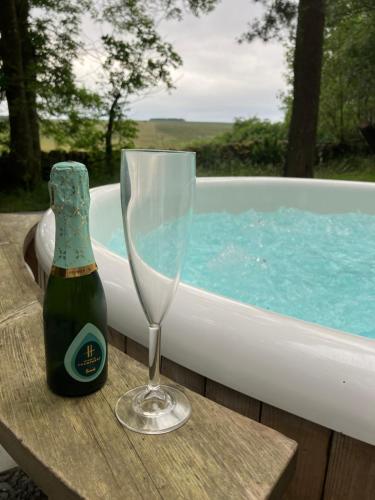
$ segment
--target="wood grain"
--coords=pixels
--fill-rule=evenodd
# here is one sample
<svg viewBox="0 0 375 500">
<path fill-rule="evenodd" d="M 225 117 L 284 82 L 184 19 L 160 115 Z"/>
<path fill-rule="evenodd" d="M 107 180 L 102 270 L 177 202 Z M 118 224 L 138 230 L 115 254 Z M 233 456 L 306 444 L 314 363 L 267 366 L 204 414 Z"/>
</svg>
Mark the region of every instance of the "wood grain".
<svg viewBox="0 0 375 500">
<path fill-rule="evenodd" d="M 191 390 L 200 394 L 204 395 L 205 389 L 205 377 L 182 366 L 162 356 L 161 372 L 166 376 L 179 384 L 184 386 Z"/>
<path fill-rule="evenodd" d="M 116 330 L 109 326 L 108 327 L 108 342 L 122 352 L 126 352 L 126 337 L 120 333 Z"/>
<path fill-rule="evenodd" d="M 20 250 L 22 251 L 24 241 L 28 232 L 41 218 L 42 212 L 38 213 L 14 214 L 11 213 L 7 214 L 0 214 L 0 242 L 5 240 L 19 245 Z"/>
<path fill-rule="evenodd" d="M 327 475 L 324 500 L 374 500 L 375 496 L 375 447 L 368 444 L 335 432 L 333 438 L 332 448 Z"/>
<path fill-rule="evenodd" d="M 178 431 L 161 436 L 144 436 L 134 433 L 128 433 L 129 437 L 163 497 L 168 498 L 262 498 L 264 494 L 264 486 L 269 480 L 268 475 L 272 476 L 277 489 L 279 473 L 274 474 L 278 460 L 274 454 L 266 451 L 264 439 L 269 443 L 277 439 L 282 435 L 216 404 L 199 395 L 180 387 L 188 395 L 193 407 L 193 415 L 189 422 Z M 146 371 L 143 366 L 126 357 L 127 369 L 123 357 L 119 355 L 112 359 L 111 368 L 116 373 L 128 373 L 122 382 L 123 392 L 145 380 Z M 107 385 L 103 392 L 108 399 L 109 407 L 113 407 L 119 394 L 114 384 Z M 257 470 L 260 463 L 268 470 L 259 475 Z M 254 439 L 259 443 L 257 451 L 249 442 L 254 443 Z M 271 432 L 275 433 L 272 438 L 267 434 Z M 168 383 L 166 379 L 162 376 L 162 381 Z M 248 483 L 250 476 L 252 485 Z"/>
<path fill-rule="evenodd" d="M 148 364 L 148 350 L 146 347 L 139 343 L 133 340 L 129 337 L 127 337 L 126 346 L 126 353 L 133 358 L 139 362 L 147 366 Z"/>
<path fill-rule="evenodd" d="M 259 401 L 229 388 L 211 380 L 207 379 L 206 385 L 205 396 L 215 402 L 233 410 L 254 420 L 259 421 L 261 404 Z"/>
<path fill-rule="evenodd" d="M 332 431 L 309 421 L 284 411 L 263 403 L 261 414 L 261 422 L 266 425 L 281 432 L 297 442 L 299 447 L 298 452 L 296 471 L 287 489 L 283 498 L 289 500 L 316 500 L 321 499 L 323 490 Z"/>
<path fill-rule="evenodd" d="M 1 345 L 0 358 L 2 368 L 0 378 L 0 440 L 14 456 L 14 443 L 22 448 L 15 457 L 19 463 L 48 494 L 56 494 L 46 479 L 49 475 L 64 478 L 61 499 L 66 495 L 66 487 L 84 498 L 134 498 L 232 498 L 266 498 L 279 484 L 283 485 L 283 474 L 288 474 L 296 444 L 278 433 L 221 407 L 195 393 L 186 391 L 193 405 L 193 418 L 181 429 L 165 436 L 147 437 L 126 431 L 116 420 L 113 411 L 117 398 L 131 388 L 142 383 L 146 378 L 146 368 L 111 346 L 108 352 L 111 360 L 109 381 L 103 390 L 89 397 L 71 400 L 55 396 L 47 389 L 44 379 L 44 360 L 42 345 L 40 305 L 36 303 L 27 315 L 0 330 Z M 30 465 L 29 454 L 33 457 Z"/>
<path fill-rule="evenodd" d="M 24 228 L 25 222 L 25 218 L 21 216 L 20 223 L 21 228 L 12 232 L 9 223 L 9 219 L 14 220 L 11 215 L 1 215 L 0 218 L 0 314 L 0 322 L 7 321 L 24 308 L 27 308 L 29 304 L 36 300 L 40 292 L 36 284 L 30 280 L 30 276 L 24 263 L 23 256 L 23 239 L 19 236 L 20 231 L 24 237 L 28 231 Z"/>
<path fill-rule="evenodd" d="M 54 499 L 86 498 L 90 499 L 189 499 L 262 499 L 279 497 L 293 471 L 296 443 L 277 432 L 227 409 L 191 391 L 184 389 L 192 404 L 192 417 L 187 424 L 177 431 L 162 436 L 146 436 L 130 432 L 119 424 L 114 415 L 114 408 L 117 398 L 126 391 L 144 382 L 148 376 L 146 368 L 116 348 L 109 347 L 110 366 L 108 382 L 101 391 L 83 398 L 61 398 L 51 393 L 46 386 L 41 306 L 31 292 L 33 288 L 30 275 L 26 271 L 20 297 L 12 287 L 13 313 L 0 321 L 0 442 L 42 489 Z M 8 266 L 9 282 L 20 279 L 22 272 L 16 252 L 11 252 L 6 259 L 14 255 L 13 265 Z M 0 301 L 4 301 L 3 293 L 0 289 Z M 1 254 L 0 266 L 5 256 Z"/>
</svg>

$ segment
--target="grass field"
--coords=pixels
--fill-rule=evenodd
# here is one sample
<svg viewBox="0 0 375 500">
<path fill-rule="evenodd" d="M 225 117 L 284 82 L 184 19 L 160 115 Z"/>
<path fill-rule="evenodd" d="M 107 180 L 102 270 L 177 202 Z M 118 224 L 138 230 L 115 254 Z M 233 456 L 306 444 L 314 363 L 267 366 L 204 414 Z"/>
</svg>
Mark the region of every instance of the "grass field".
<svg viewBox="0 0 375 500">
<path fill-rule="evenodd" d="M 375 182 L 375 159 L 369 158 L 354 158 L 346 162 L 333 162 L 323 167 L 317 167 L 315 170 L 315 178 Z M 49 205 L 49 196 L 46 182 L 44 182 L 32 191 L 28 192 L 21 190 L 10 192 L 2 192 L 0 195 L 0 212 L 9 212 L 28 211 L 45 210 Z M 263 175 L 267 176 L 272 175 L 276 176 L 280 175 L 280 169 L 270 166 L 263 169 L 250 167 L 243 171 L 225 171 L 225 169 L 218 172 L 201 172 L 201 175 L 235 175 L 256 176 Z M 116 179 L 96 179 L 90 178 L 90 183 L 91 187 L 116 181 Z"/>
<path fill-rule="evenodd" d="M 135 147 L 140 148 L 147 148 L 164 149 L 180 147 L 199 140 L 210 140 L 216 136 L 231 130 L 233 124 L 229 123 L 201 122 L 193 122 L 174 120 L 154 120 L 150 121 L 138 121 L 138 135 L 135 141 Z M 58 147 L 53 139 L 46 137 L 42 137 L 41 145 L 43 151 L 49 151 L 54 149 L 58 149 Z"/>
<path fill-rule="evenodd" d="M 180 146 L 199 140 L 210 140 L 216 136 L 232 129 L 232 123 L 198 122 L 190 122 L 167 120 L 161 120 L 159 121 L 144 121 L 138 122 L 139 130 L 138 136 L 135 141 L 136 147 L 143 148 L 164 148 Z"/>
<path fill-rule="evenodd" d="M 233 125 L 229 123 L 187 122 L 175 120 L 138 121 L 139 133 L 134 145 L 139 148 L 174 149 L 182 148 L 199 140 L 209 141 L 216 136 L 230 130 Z M 335 161 L 331 161 L 321 166 L 315 166 L 315 178 L 366 181 L 375 182 L 375 157 L 352 157 Z M 32 191 L 16 190 L 11 192 L 2 191 L 0 195 L 0 212 L 43 210 L 49 206 L 49 198 L 46 181 Z M 228 164 L 224 161 L 219 165 L 214 165 L 210 168 L 197 166 L 197 175 L 243 175 L 247 176 L 270 175 L 281 175 L 281 166 L 276 167 L 271 165 L 262 167 L 243 164 Z M 102 177 L 103 173 L 90 176 L 90 183 L 91 187 L 102 184 L 118 181 L 117 178 Z M 51 139 L 42 138 L 42 148 L 46 151 L 58 148 Z"/>
</svg>

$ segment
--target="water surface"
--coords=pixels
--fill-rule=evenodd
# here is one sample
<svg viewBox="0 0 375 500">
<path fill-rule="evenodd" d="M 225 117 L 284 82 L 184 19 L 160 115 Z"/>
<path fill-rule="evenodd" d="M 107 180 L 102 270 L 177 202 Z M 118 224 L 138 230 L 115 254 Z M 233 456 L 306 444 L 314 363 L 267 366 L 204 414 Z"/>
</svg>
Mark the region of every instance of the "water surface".
<svg viewBox="0 0 375 500">
<path fill-rule="evenodd" d="M 357 213 L 323 215 L 295 209 L 282 208 L 273 212 L 260 212 L 252 210 L 236 215 L 224 212 L 194 215 L 192 235 L 182 274 L 182 281 L 189 284 L 230 298 L 290 316 L 367 337 L 375 338 L 375 216 Z M 106 245 L 113 251 L 121 255 L 126 255 L 122 228 L 117 228 Z M 163 253 L 173 246 L 171 242 L 173 227 L 164 226 L 157 231 L 163 231 Z M 146 243 L 151 245 L 159 239 L 156 231 L 148 234 Z"/>
</svg>

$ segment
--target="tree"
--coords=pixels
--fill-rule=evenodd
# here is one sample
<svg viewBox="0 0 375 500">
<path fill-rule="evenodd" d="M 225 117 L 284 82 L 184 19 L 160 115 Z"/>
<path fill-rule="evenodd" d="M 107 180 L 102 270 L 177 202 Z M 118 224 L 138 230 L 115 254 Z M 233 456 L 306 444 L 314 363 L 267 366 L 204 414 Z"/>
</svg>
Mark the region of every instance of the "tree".
<svg viewBox="0 0 375 500">
<path fill-rule="evenodd" d="M 375 4 L 364 0 L 337 0 L 328 4 L 327 21 L 324 50 L 321 95 L 319 132 L 323 140 L 345 143 L 358 138 L 358 125 L 375 121 Z"/>
<path fill-rule="evenodd" d="M 4 0 L 0 16 L 0 62 L 0 84 L 1 96 L 5 96 L 8 104 L 10 136 L 10 152 L 12 168 L 11 177 L 15 183 L 31 188 L 39 182 L 41 173 L 39 125 L 40 117 L 44 113 L 49 115 L 63 108 L 75 88 L 72 67 L 73 61 L 77 54 L 78 44 L 76 40 L 79 15 L 83 12 L 86 0 Z"/>
<path fill-rule="evenodd" d="M 293 98 L 286 159 L 284 172 L 286 176 L 309 177 L 313 175 L 319 106 L 319 101 L 325 16 L 325 0 L 300 0 L 297 8 L 296 2 L 292 0 L 254 0 L 259 1 L 267 8 L 263 20 L 257 20 L 249 26 L 249 31 L 242 36 L 241 41 L 251 41 L 257 38 L 267 41 L 274 38 L 282 39 L 285 31 L 294 33 L 296 16 L 297 18 L 297 26 L 295 34 L 295 44 L 293 60 Z"/>
<path fill-rule="evenodd" d="M 178 66 L 182 61 L 169 43 L 163 42 L 160 37 L 155 31 L 153 24 L 147 18 L 143 17 L 128 27 L 126 40 L 107 35 L 102 38 L 107 55 L 103 65 L 107 78 L 107 87 L 102 100 L 107 110 L 108 118 L 105 136 L 105 149 L 106 163 L 109 171 L 113 173 L 112 150 L 112 140 L 114 129 L 123 120 L 125 106 L 127 105 L 129 96 L 140 93 L 161 83 L 165 84 L 167 88 L 172 88 L 172 81 L 170 69 Z"/>
<path fill-rule="evenodd" d="M 315 156 L 319 110 L 320 86 L 321 78 L 325 17 L 325 0 L 299 0 L 298 19 L 294 60 L 294 71 L 293 100 L 286 159 L 284 174 L 290 177 L 313 177 L 313 169 L 315 161 Z"/>
<path fill-rule="evenodd" d="M 97 20 L 104 25 L 110 25 L 110 32 L 101 37 L 102 44 L 105 56 L 102 67 L 104 73 L 101 84 L 102 107 L 107 117 L 107 124 L 105 134 L 105 154 L 108 171 L 113 172 L 113 160 L 112 156 L 113 140 L 113 134 L 116 129 L 121 131 L 122 123 L 129 105 L 129 97 L 136 95 L 142 95 L 147 91 L 162 85 L 168 89 L 174 87 L 170 71 L 182 64 L 181 58 L 174 50 L 171 44 L 161 38 L 157 30 L 157 26 L 161 18 L 172 19 L 181 19 L 183 14 L 183 7 L 188 7 L 195 16 L 210 11 L 218 0 L 190 0 L 186 2 L 178 0 L 134 0 L 130 2 L 123 0 L 111 0 L 102 8 L 94 14 Z"/>
<path fill-rule="evenodd" d="M 375 84 L 375 4 L 369 0 L 332 0 L 327 2 L 326 23 L 323 52 L 323 61 L 320 100 L 318 134 L 319 140 L 325 142 L 348 143 L 359 139 L 358 128 L 360 124 L 375 122 L 375 95 L 373 91 Z M 290 87 L 293 83 L 293 57 L 294 49 L 291 44 L 287 52 L 287 61 L 288 67 L 287 80 Z M 283 97 L 287 113 L 287 122 L 290 122 L 292 103 L 292 96 L 289 92 Z"/>
<path fill-rule="evenodd" d="M 31 187 L 37 183 L 40 177 L 40 153 L 39 118 L 74 116 L 74 121 L 77 126 L 79 116 L 72 107 L 81 96 L 90 94 L 87 90 L 77 85 L 74 77 L 73 63 L 83 45 L 79 37 L 79 28 L 83 13 L 90 14 L 93 19 L 102 24 L 108 23 L 117 28 L 117 34 L 102 37 L 108 51 L 105 68 L 110 76 L 109 86 L 112 90 L 107 131 L 107 154 L 111 156 L 111 139 L 117 118 L 121 116 L 123 108 L 120 101 L 124 95 L 144 89 L 153 84 L 158 72 L 158 80 L 171 85 L 166 66 L 178 63 L 179 59 L 170 45 L 158 38 L 154 16 L 161 11 L 166 18 L 180 18 L 186 4 L 195 15 L 212 9 L 217 0 L 180 0 L 105 0 L 93 3 L 88 0 L 3 0 L 0 18 L 0 96 L 5 96 L 8 103 L 10 131 L 10 151 L 14 160 L 13 177 L 17 183 Z M 151 58 L 147 70 L 135 75 L 133 70 L 121 83 L 119 79 L 119 68 L 132 63 L 131 47 L 139 50 L 140 46 L 156 53 L 156 58 Z M 133 36 L 132 46 L 120 33 L 120 26 L 129 30 L 126 34 Z M 117 123 L 117 131 L 131 130 Z M 141 21 L 139 28 L 134 24 L 134 20 Z M 121 88 L 120 97 L 115 98 Z"/>
<path fill-rule="evenodd" d="M 39 181 L 40 171 L 40 152 L 38 123 L 35 109 L 36 97 L 33 83 L 35 75 L 34 56 L 32 45 L 27 27 L 29 11 L 28 1 L 24 0 L 3 0 L 0 18 L 0 54 L 2 62 L 2 89 L 7 98 L 9 113 L 11 160 L 14 164 L 12 176 L 14 182 L 21 182 L 29 187 Z"/>
</svg>

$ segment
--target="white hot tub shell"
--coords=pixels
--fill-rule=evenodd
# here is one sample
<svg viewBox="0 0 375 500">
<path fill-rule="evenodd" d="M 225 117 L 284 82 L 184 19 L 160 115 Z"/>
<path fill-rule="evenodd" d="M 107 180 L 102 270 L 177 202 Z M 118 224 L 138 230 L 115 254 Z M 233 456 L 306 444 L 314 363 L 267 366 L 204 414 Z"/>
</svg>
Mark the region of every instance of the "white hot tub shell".
<svg viewBox="0 0 375 500">
<path fill-rule="evenodd" d="M 375 441 L 375 341 L 278 314 L 232 300 L 181 283 L 163 325 L 162 354 L 171 360 L 222 384 L 257 399 L 334 430 L 374 445 Z M 292 207 L 319 213 L 361 212 L 375 215 L 375 184 L 354 182 L 298 179 L 263 178 L 199 178 L 197 184 L 196 212 L 226 211 L 241 212 L 252 208 L 263 211 L 275 210 L 281 207 Z M 122 226 L 119 184 L 99 187 L 91 190 L 90 226 L 94 252 L 106 293 L 110 326 L 147 347 L 148 340 L 147 324 L 136 294 L 127 260 L 113 253 L 104 246 L 114 229 Z M 54 254 L 54 214 L 49 210 L 45 214 L 36 232 L 36 249 L 39 265 L 48 274 Z"/>
</svg>

